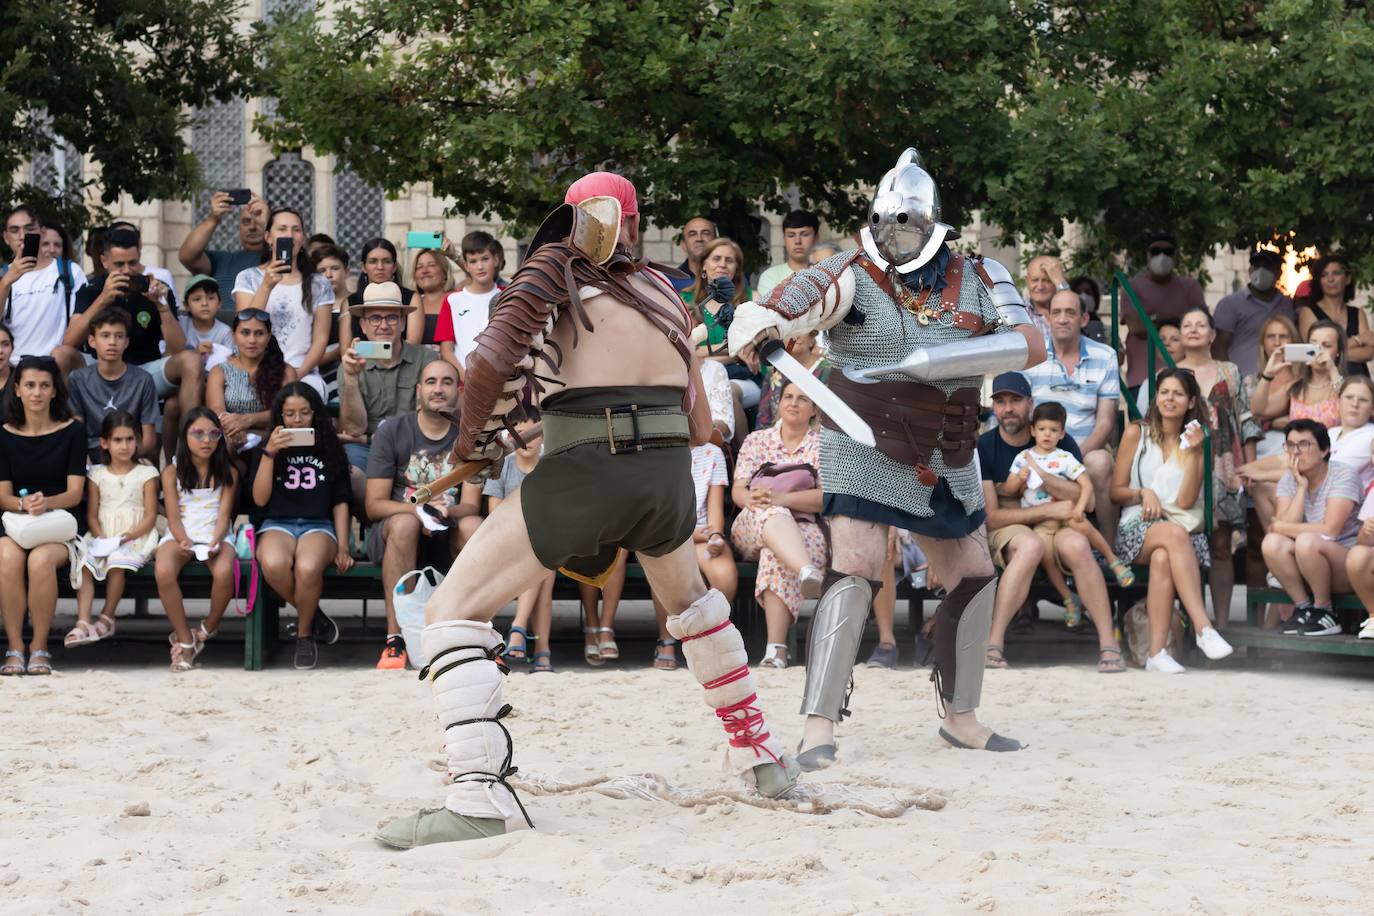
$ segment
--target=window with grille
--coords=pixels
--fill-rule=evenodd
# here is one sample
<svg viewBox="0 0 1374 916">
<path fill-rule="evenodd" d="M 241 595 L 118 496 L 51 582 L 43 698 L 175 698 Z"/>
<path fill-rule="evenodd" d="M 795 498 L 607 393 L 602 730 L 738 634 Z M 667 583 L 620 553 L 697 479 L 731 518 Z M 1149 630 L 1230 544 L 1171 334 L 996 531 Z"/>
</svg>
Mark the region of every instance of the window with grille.
<svg viewBox="0 0 1374 916">
<path fill-rule="evenodd" d="M 334 173 L 335 190 L 334 237 L 336 242 L 350 257 L 352 270 L 356 274 L 360 268 L 361 245 L 369 239 L 383 234 L 385 223 L 385 196 L 381 189 L 367 183 L 355 173 L 346 169 L 340 169 Z"/>
<path fill-rule="evenodd" d="M 244 148 L 245 144 L 244 103 L 240 98 L 199 110 L 192 123 L 192 148 L 200 164 L 204 187 L 195 197 L 193 203 L 193 223 L 198 224 L 209 212 L 211 191 L 242 188 L 245 183 Z M 211 238 L 208 248 L 214 250 L 239 250 L 237 216 L 235 212 L 234 217 L 223 219 Z"/>
<path fill-rule="evenodd" d="M 285 207 L 296 210 L 300 214 L 306 234 L 313 233 L 314 217 L 314 167 L 302 158 L 298 151 L 284 152 L 264 167 L 263 174 L 264 195 L 270 207 L 274 209 Z"/>
</svg>

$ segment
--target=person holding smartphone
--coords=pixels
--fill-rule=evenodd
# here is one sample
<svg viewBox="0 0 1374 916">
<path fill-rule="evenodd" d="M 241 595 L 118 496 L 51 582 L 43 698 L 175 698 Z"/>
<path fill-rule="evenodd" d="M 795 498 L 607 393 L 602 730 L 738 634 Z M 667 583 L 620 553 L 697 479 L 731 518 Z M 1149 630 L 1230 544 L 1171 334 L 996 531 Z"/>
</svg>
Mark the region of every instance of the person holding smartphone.
<svg viewBox="0 0 1374 916">
<path fill-rule="evenodd" d="M 50 232 L 61 242 L 61 232 L 44 228 L 33 208 L 19 206 L 10 210 L 4 220 L 4 239 L 12 258 L 0 274 L 0 298 L 4 303 L 4 320 L 13 334 L 13 359 L 26 355 L 52 355 L 58 359 L 64 373 L 86 364 L 76 349 L 63 347 L 64 335 L 73 309 L 75 293 L 87 285 L 87 278 L 80 266 L 72 261 L 69 252 L 42 245 L 42 238 Z"/>
<path fill-rule="evenodd" d="M 298 612 L 295 664 L 296 669 L 313 669 L 317 660 L 317 639 L 331 644 L 338 638 L 338 628 L 318 607 L 325 571 L 332 562 L 343 573 L 354 564 L 348 549 L 350 496 L 347 459 L 322 400 L 313 387 L 297 381 L 286 385 L 274 398 L 271 409 L 271 429 L 253 476 L 252 493 L 254 504 L 262 508 L 257 537 L 257 558 L 268 585 Z"/>
<path fill-rule="evenodd" d="M 352 341 L 341 357 L 343 368 L 340 378 L 340 428 L 349 438 L 366 440 L 348 442 L 345 447 L 354 470 L 354 489 L 360 504 L 364 501 L 370 440 L 381 423 L 390 417 L 415 413 L 416 389 L 423 367 L 432 357 L 431 350 L 403 341 L 406 317 L 415 307 L 403 302 L 401 289 L 393 282 L 370 283 L 363 292 L 362 302 L 349 307 L 350 314 L 359 321 L 364 339 Z"/>
<path fill-rule="evenodd" d="M 278 208 L 270 214 L 264 248 L 268 260 L 263 265 L 240 271 L 233 284 L 235 310 L 255 309 L 267 312 L 286 362 L 295 369 L 300 380 L 312 386 L 323 399 L 326 387 L 317 369 L 329 343 L 334 293 L 329 281 L 315 270 L 314 262 L 305 251 L 306 232 L 301 214 L 291 208 Z"/>
<path fill-rule="evenodd" d="M 265 259 L 263 244 L 266 232 L 269 209 L 263 198 L 246 188 L 211 192 L 210 208 L 203 220 L 191 230 L 177 252 L 178 260 L 192 274 L 207 274 L 213 276 L 220 290 L 232 290 L 239 272 L 259 266 Z M 225 219 L 230 217 L 238 209 L 237 223 L 239 250 L 211 249 L 213 237 Z M 226 307 L 233 303 L 221 303 Z"/>
</svg>

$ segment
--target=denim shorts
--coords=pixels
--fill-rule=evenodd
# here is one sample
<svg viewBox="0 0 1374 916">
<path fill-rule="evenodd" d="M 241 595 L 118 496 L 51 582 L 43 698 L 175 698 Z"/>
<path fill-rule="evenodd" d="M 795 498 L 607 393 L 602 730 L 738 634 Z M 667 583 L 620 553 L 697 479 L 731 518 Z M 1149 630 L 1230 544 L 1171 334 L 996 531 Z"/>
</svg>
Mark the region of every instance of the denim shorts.
<svg viewBox="0 0 1374 916">
<path fill-rule="evenodd" d="M 298 540 L 306 534 L 313 532 L 319 532 L 327 534 L 331 539 L 337 540 L 334 529 L 334 525 L 331 520 L 298 518 L 273 518 L 263 520 L 262 524 L 258 531 L 258 535 L 270 531 L 278 531 L 288 534 L 294 539 Z"/>
</svg>

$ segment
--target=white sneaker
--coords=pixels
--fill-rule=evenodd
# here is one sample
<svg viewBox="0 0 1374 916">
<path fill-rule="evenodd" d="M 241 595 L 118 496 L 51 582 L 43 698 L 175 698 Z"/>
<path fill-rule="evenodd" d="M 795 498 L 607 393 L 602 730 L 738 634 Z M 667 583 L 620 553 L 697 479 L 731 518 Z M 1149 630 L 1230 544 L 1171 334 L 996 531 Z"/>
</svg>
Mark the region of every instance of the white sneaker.
<svg viewBox="0 0 1374 916">
<path fill-rule="evenodd" d="M 811 599 L 817 598 L 821 595 L 824 579 L 824 575 L 821 570 L 811 565 L 804 565 L 799 572 L 799 582 L 800 590 L 804 598 Z"/>
<path fill-rule="evenodd" d="M 1369 639 L 1374 640 L 1374 617 L 1369 617 L 1362 624 L 1358 634 L 1358 639 Z"/>
<path fill-rule="evenodd" d="M 1180 674 L 1186 672 L 1185 668 L 1172 658 L 1166 649 L 1162 649 L 1159 653 L 1148 658 L 1145 667 L 1145 671 L 1167 674 Z"/>
<path fill-rule="evenodd" d="M 1209 627 L 1196 637 L 1196 643 L 1208 658 L 1214 660 L 1225 658 L 1233 653 L 1233 648 L 1213 627 Z"/>
<path fill-rule="evenodd" d="M 1277 589 L 1282 589 L 1283 587 L 1279 580 L 1277 578 L 1271 571 L 1266 574 L 1266 583 L 1271 587 Z"/>
</svg>

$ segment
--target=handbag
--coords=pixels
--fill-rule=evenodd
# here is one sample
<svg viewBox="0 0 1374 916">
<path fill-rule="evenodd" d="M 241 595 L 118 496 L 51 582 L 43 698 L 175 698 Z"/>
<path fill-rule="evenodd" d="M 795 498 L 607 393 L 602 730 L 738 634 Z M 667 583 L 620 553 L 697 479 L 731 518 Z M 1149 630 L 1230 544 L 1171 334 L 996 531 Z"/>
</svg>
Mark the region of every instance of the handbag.
<svg viewBox="0 0 1374 916">
<path fill-rule="evenodd" d="M 397 582 L 393 591 L 393 604 L 397 622 L 401 630 L 410 664 L 418 668 L 424 667 L 427 661 L 422 645 L 422 634 L 425 627 L 425 604 L 444 579 L 444 575 L 433 567 L 426 567 L 405 573 Z M 417 579 L 413 588 L 408 593 L 404 590 L 412 579 Z"/>
<path fill-rule="evenodd" d="M 759 486 L 783 493 L 800 492 L 820 488 L 821 484 L 817 470 L 808 463 L 777 464 L 770 462 L 763 464 L 749 480 L 749 489 L 754 489 Z M 791 510 L 794 518 L 800 521 L 818 522 L 817 514 Z"/>
<path fill-rule="evenodd" d="M 77 521 L 70 512 L 60 509 L 53 509 L 36 516 L 27 513 L 15 512 L 4 512 L 0 519 L 3 523 L 4 533 L 26 551 L 47 544 L 64 543 L 77 537 Z"/>
<path fill-rule="evenodd" d="M 259 569 L 255 556 L 256 543 L 254 525 L 250 522 L 246 522 L 235 535 L 234 546 L 236 556 L 234 576 L 235 586 L 235 611 L 240 616 L 246 616 L 251 613 L 255 607 L 259 583 Z M 238 603 L 241 569 L 240 564 L 247 561 L 250 571 L 247 604 L 241 609 Z"/>
</svg>

